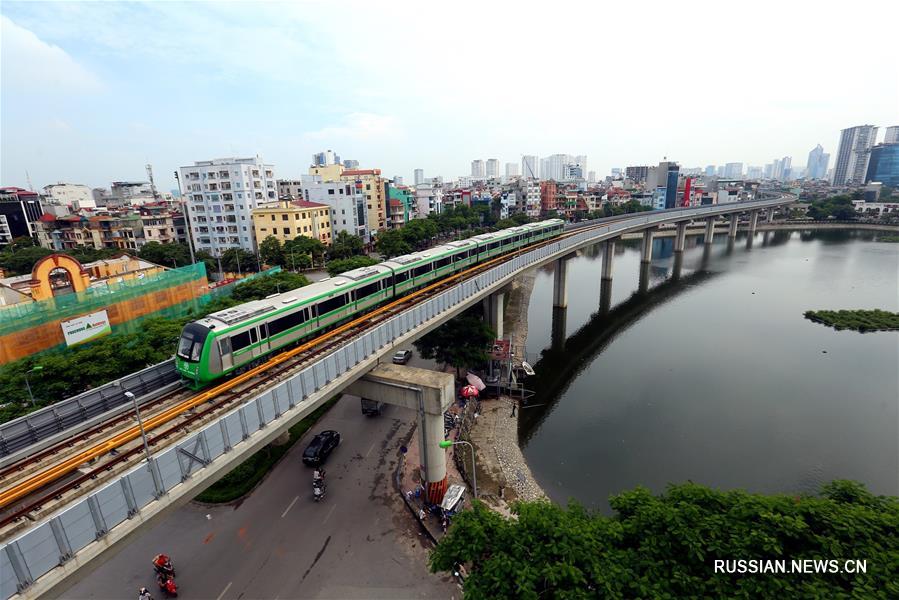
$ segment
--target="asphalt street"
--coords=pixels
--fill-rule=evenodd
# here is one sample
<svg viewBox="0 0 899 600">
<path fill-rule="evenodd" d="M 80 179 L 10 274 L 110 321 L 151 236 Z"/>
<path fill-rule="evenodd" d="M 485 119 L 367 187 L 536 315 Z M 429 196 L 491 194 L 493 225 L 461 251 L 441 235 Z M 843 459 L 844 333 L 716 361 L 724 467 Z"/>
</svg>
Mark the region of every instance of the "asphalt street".
<svg viewBox="0 0 899 600">
<path fill-rule="evenodd" d="M 255 491 L 236 505 L 208 507 L 190 503 L 140 534 L 84 579 L 59 595 L 67 599 L 136 598 L 139 587 L 147 586 L 158 600 L 163 597 L 153 578 L 151 558 L 160 551 L 170 555 L 176 570 L 180 599 L 393 598 L 461 598 L 461 591 L 450 577 L 428 573 L 425 541 L 392 484 L 399 448 L 414 428 L 414 412 L 389 405 L 380 417 L 363 417 L 358 397 L 344 396 L 327 415 L 298 442 Z M 343 440 L 326 462 L 327 496 L 320 504 L 313 501 L 311 485 L 312 470 L 301 463 L 301 454 L 311 436 L 324 429 L 337 429 Z"/>
</svg>

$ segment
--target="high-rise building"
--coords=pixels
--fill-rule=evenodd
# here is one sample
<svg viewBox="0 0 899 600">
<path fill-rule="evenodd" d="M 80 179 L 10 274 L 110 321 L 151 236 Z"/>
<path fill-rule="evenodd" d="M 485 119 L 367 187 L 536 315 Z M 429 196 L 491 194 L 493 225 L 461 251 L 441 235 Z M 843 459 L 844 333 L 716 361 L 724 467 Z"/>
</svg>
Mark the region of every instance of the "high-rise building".
<svg viewBox="0 0 899 600">
<path fill-rule="evenodd" d="M 716 165 L 707 165 L 705 168 L 704 172 L 705 176 L 709 176 L 710 177 L 715 175 L 716 173 Z"/>
<path fill-rule="evenodd" d="M 20 237 L 33 237 L 35 233 L 34 224 L 44 214 L 39 195 L 35 192 L 15 187 L 0 188 L 0 244 L 8 244 L 14 239 Z"/>
<path fill-rule="evenodd" d="M 489 179 L 493 179 L 499 177 L 499 163 L 498 159 L 488 159 L 486 162 L 486 177 Z"/>
<path fill-rule="evenodd" d="M 596 181 L 596 172 L 594 171 L 588 171 L 587 176 L 587 182 L 590 183 L 595 183 Z"/>
<path fill-rule="evenodd" d="M 891 143 L 899 143 L 899 126 L 890 126 L 885 129 L 885 134 L 884 143 L 888 144 Z"/>
<path fill-rule="evenodd" d="M 784 157 L 781 159 L 774 159 L 772 166 L 772 174 L 771 178 L 780 181 L 788 181 L 792 179 L 791 157 Z"/>
<path fill-rule="evenodd" d="M 524 155 L 521 162 L 522 168 L 521 172 L 523 177 L 527 179 L 539 179 L 540 176 L 539 171 L 539 158 L 535 155 Z"/>
<path fill-rule="evenodd" d="M 825 178 L 827 172 L 829 161 L 829 154 L 825 153 L 821 145 L 817 144 L 815 148 L 809 152 L 805 175 L 806 179 L 812 180 Z"/>
<path fill-rule="evenodd" d="M 508 178 L 519 176 L 518 163 L 508 162 L 505 165 L 505 176 Z"/>
<path fill-rule="evenodd" d="M 726 163 L 725 168 L 724 174 L 725 178 L 730 179 L 738 179 L 742 177 L 743 169 L 743 163 L 739 162 L 733 162 L 731 163 Z"/>
<path fill-rule="evenodd" d="M 359 161 L 355 160 L 347 159 L 343 161 L 343 163 L 344 167 L 349 170 L 359 169 Z"/>
<path fill-rule="evenodd" d="M 899 142 L 877 144 L 871 149 L 869 162 L 865 182 L 878 182 L 893 188 L 899 187 Z"/>
<path fill-rule="evenodd" d="M 582 178 L 586 170 L 587 159 L 586 155 L 579 155 L 575 156 L 566 154 L 554 154 L 540 160 L 540 178 L 546 180 L 563 181 L 574 178 L 570 174 L 578 172 L 582 174 L 577 178 Z"/>
<path fill-rule="evenodd" d="M 656 208 L 671 208 L 675 207 L 679 174 L 679 166 L 676 162 L 670 161 L 664 161 L 659 163 L 658 167 L 649 167 L 644 186 L 646 190 L 654 194 L 657 199 Z"/>
<path fill-rule="evenodd" d="M 474 178 L 478 178 L 483 179 L 486 175 L 486 169 L 484 160 L 476 159 L 471 162 L 471 176 Z"/>
<path fill-rule="evenodd" d="M 645 182 L 647 177 L 649 166 L 630 166 L 625 169 L 626 178 L 632 181 L 640 183 Z"/>
<path fill-rule="evenodd" d="M 763 174 L 762 167 L 754 166 L 747 167 L 746 178 L 749 179 L 756 180 L 761 179 Z"/>
<path fill-rule="evenodd" d="M 424 173 L 423 169 L 415 169 L 414 172 L 414 184 L 416 185 L 420 184 L 424 182 Z"/>
<path fill-rule="evenodd" d="M 724 177 L 725 171 L 725 166 L 717 166 L 716 171 L 716 176 L 720 177 Z"/>
<path fill-rule="evenodd" d="M 255 252 L 256 242 L 251 213 L 261 203 L 278 199 L 273 165 L 263 163 L 259 157 L 247 158 L 227 158 L 196 162 L 191 166 L 179 167 L 183 195 L 187 201 L 189 226 L 197 250 L 205 250 L 218 257 L 228 248 L 239 247 L 251 252 Z"/>
<path fill-rule="evenodd" d="M 860 184 L 864 182 L 871 150 L 875 142 L 878 127 L 871 125 L 861 125 L 842 130 L 834 170 L 833 185 Z"/>
<path fill-rule="evenodd" d="M 326 166 L 338 164 L 341 164 L 340 157 L 331 150 L 326 150 L 326 151 L 314 154 L 312 162 L 312 166 Z"/>
</svg>

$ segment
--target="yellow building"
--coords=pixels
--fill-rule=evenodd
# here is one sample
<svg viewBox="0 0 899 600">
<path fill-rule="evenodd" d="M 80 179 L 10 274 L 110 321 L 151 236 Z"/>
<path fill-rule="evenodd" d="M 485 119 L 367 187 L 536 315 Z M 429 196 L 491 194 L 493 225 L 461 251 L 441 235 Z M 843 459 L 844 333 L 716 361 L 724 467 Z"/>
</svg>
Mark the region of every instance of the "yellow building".
<svg viewBox="0 0 899 600">
<path fill-rule="evenodd" d="M 330 245 L 332 241 L 331 222 L 328 205 L 300 200 L 291 201 L 284 200 L 260 206 L 252 211 L 252 218 L 257 244 L 261 244 L 268 236 L 274 236 L 282 242 L 301 236 L 311 237 L 319 240 L 326 245 Z"/>
<path fill-rule="evenodd" d="M 341 181 L 341 177 L 344 172 L 344 166 L 341 164 L 333 164 L 329 165 L 310 166 L 309 171 L 309 175 L 314 176 L 319 176 L 323 182 Z"/>
<path fill-rule="evenodd" d="M 386 205 L 384 183 L 380 169 L 356 169 L 352 170 L 343 170 L 340 180 L 356 185 L 357 189 L 360 189 L 366 200 L 367 212 L 367 220 L 369 231 L 373 232 L 385 229 L 386 223 Z"/>
</svg>

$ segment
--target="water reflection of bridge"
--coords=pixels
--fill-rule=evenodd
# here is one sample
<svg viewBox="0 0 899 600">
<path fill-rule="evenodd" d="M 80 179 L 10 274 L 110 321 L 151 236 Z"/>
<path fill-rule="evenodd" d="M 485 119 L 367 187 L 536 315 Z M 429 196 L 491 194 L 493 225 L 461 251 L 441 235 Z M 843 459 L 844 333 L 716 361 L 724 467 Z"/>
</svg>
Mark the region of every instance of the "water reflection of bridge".
<svg viewBox="0 0 899 600">
<path fill-rule="evenodd" d="M 704 245 L 698 269 L 683 275 L 683 252 L 670 252 L 674 257 L 671 267 L 641 263 L 637 290 L 626 300 L 611 308 L 612 279 L 603 279 L 600 288 L 599 308 L 581 328 L 565 339 L 567 308 L 553 307 L 551 346 L 543 351 L 534 367 L 537 375 L 527 381 L 527 386 L 535 392 L 531 407 L 520 411 L 519 426 L 520 441 L 526 442 L 551 411 L 577 375 L 591 364 L 595 358 L 621 334 L 655 309 L 665 304 L 680 294 L 714 279 L 719 273 L 707 269 L 713 246 Z M 671 276 L 650 290 L 649 284 L 654 277 L 665 276 Z M 733 251 L 733 240 L 728 240 L 724 250 L 725 256 Z M 666 256 L 665 250 L 660 248 L 659 257 Z"/>
</svg>

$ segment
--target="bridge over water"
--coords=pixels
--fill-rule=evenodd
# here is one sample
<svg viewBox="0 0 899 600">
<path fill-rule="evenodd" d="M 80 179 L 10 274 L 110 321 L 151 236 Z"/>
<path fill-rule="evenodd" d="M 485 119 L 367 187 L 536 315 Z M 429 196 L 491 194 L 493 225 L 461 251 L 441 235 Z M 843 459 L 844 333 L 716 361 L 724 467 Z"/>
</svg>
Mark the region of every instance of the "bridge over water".
<svg viewBox="0 0 899 600">
<path fill-rule="evenodd" d="M 496 296 L 522 271 L 556 261 L 553 304 L 558 310 L 567 306 L 567 283 L 566 260 L 580 249 L 603 242 L 602 278 L 610 282 L 613 272 L 614 243 L 625 233 L 643 233 L 642 260 L 647 266 L 651 258 L 653 236 L 660 226 L 676 226 L 674 252 L 683 253 L 688 222 L 705 220 L 705 243 L 711 243 L 718 219 L 729 219 L 728 235 L 735 238 L 742 214 L 748 215 L 750 243 L 760 215 L 795 201 L 792 196 L 768 200 L 637 214 L 617 219 L 603 219 L 569 225 L 562 237 L 532 249 L 525 249 L 508 255 L 504 260 L 373 326 L 339 346 L 315 357 L 313 362 L 197 430 L 191 432 L 116 478 L 69 501 L 65 507 L 43 512 L 36 511 L 4 540 L 0 552 L 0 598 L 30 598 L 49 592 L 147 524 L 184 503 L 276 438 L 335 394 L 348 387 L 393 353 L 476 303 L 490 298 L 490 320 L 501 323 L 502 302 Z M 425 481 L 440 484 L 446 472 L 429 468 Z M 442 428 L 442 416 L 425 416 L 419 418 L 440 419 L 426 427 Z"/>
</svg>

